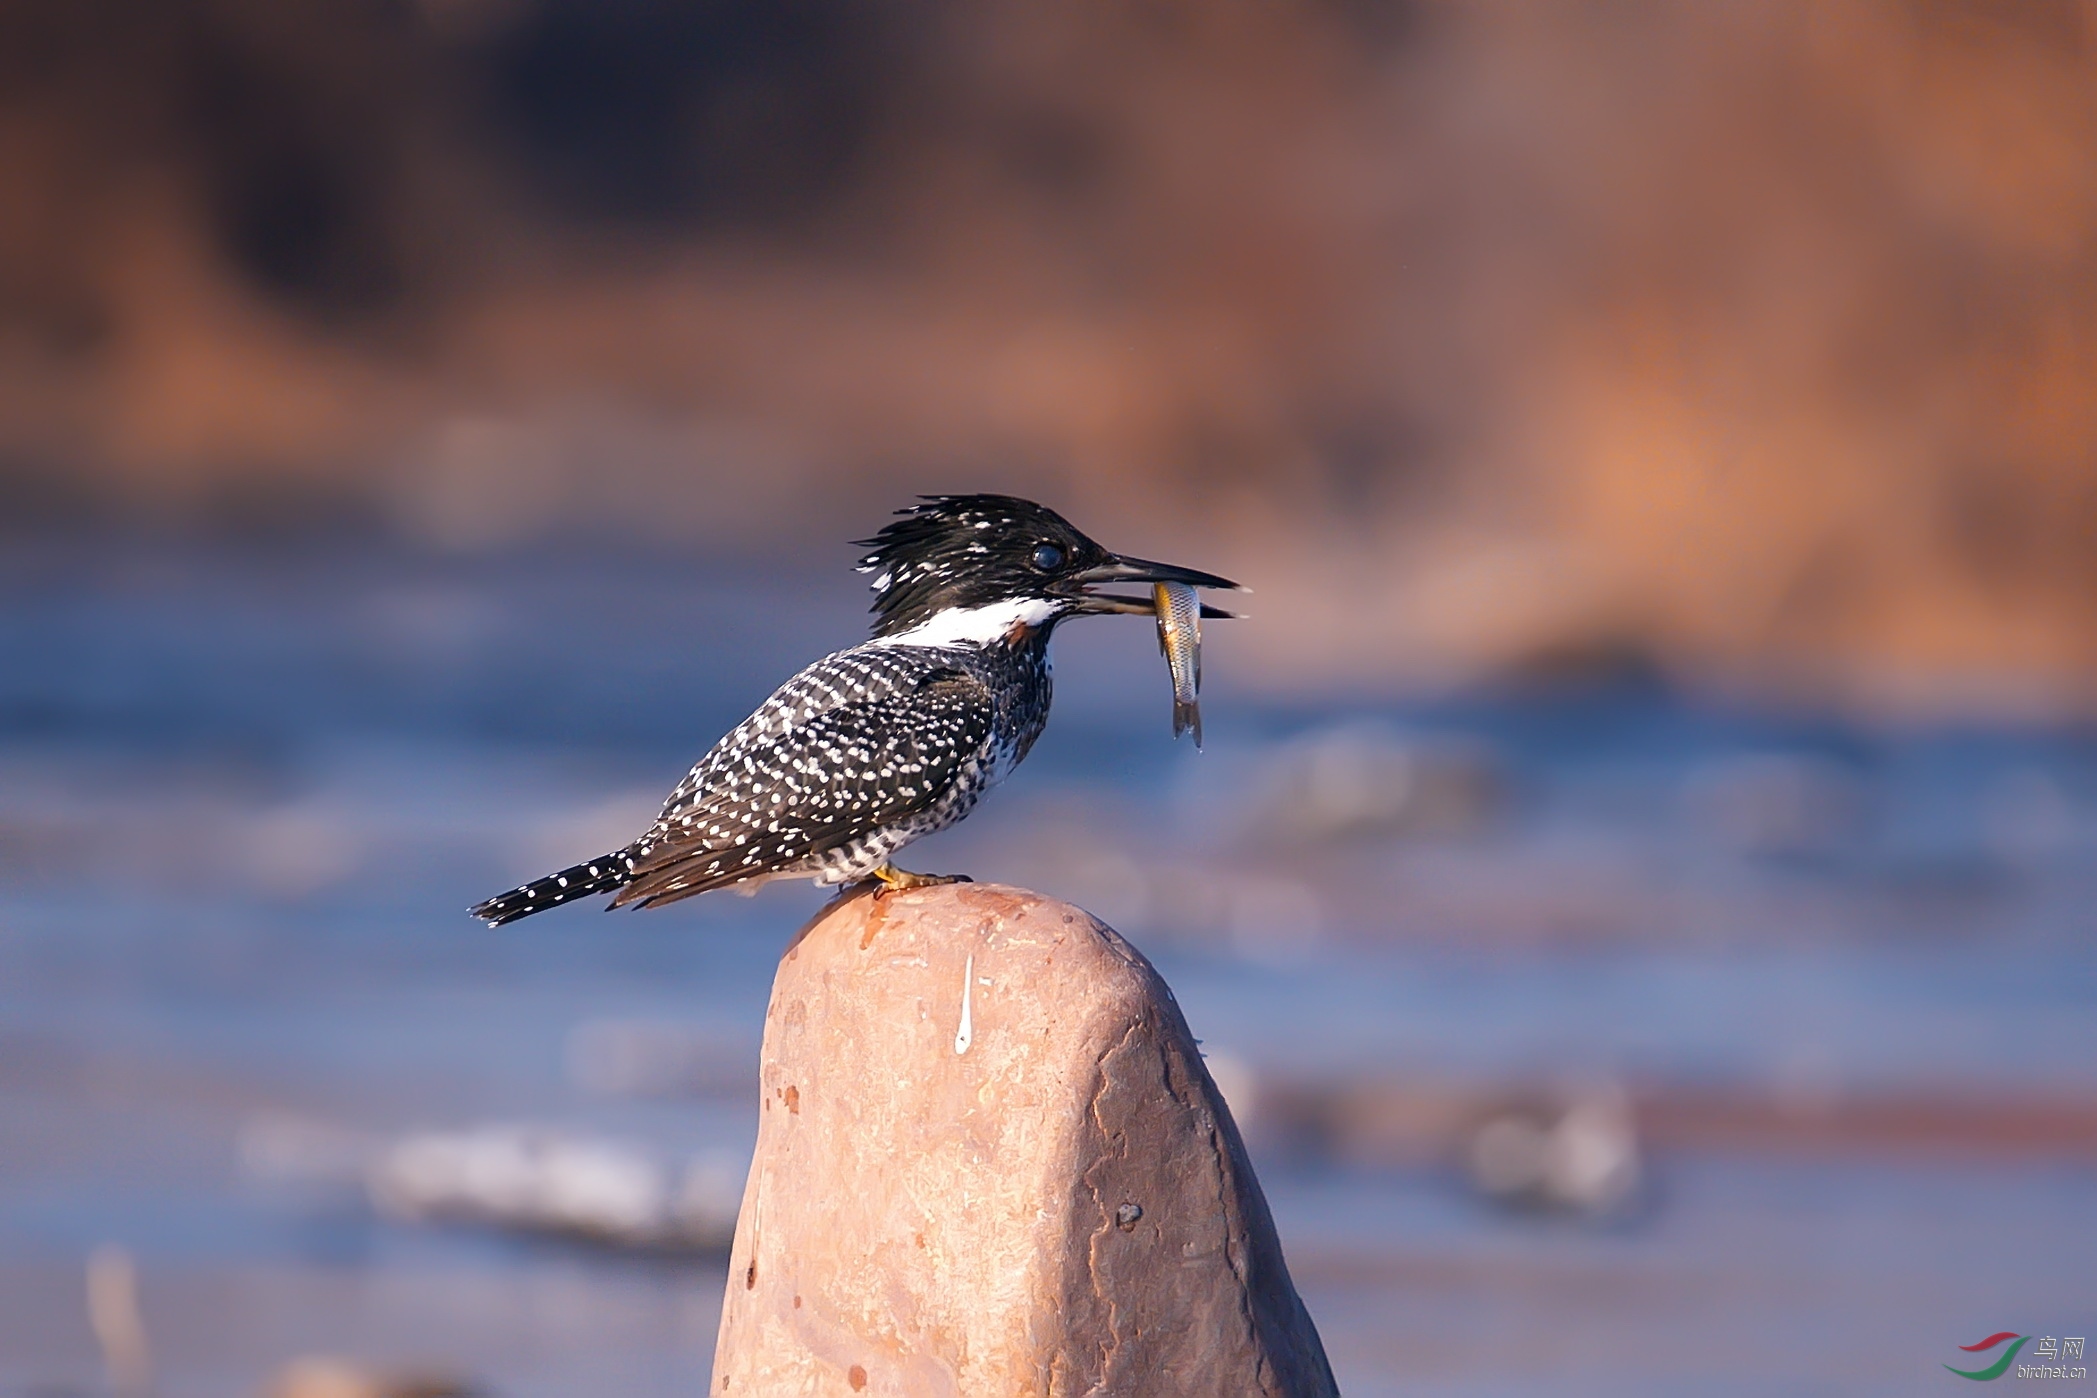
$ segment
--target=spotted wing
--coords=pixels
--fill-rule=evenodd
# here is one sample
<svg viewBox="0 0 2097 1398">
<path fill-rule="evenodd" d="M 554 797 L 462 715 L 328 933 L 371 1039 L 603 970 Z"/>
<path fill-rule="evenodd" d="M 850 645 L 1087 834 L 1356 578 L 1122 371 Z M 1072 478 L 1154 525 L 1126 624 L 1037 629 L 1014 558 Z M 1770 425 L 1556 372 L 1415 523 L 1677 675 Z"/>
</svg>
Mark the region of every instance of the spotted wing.
<svg viewBox="0 0 2097 1398">
<path fill-rule="evenodd" d="M 957 672 L 948 664 L 929 658 L 923 650 L 907 647 L 881 648 L 863 645 L 824 656 L 790 678 L 695 766 L 666 800 L 657 824 L 665 826 L 722 783 L 727 768 L 738 765 L 743 754 L 765 741 L 781 739 L 825 713 L 848 704 L 873 702 L 893 696 L 909 696 L 934 677 Z"/>
<path fill-rule="evenodd" d="M 980 681 L 956 669 L 928 674 L 915 690 L 837 705 L 781 732 L 748 734 L 741 742 L 710 755 L 709 769 L 685 801 L 672 806 L 635 851 L 632 878 L 611 906 L 666 902 L 785 869 L 931 808 L 946 795 L 969 762 L 978 758 L 990 733 L 994 708 L 991 693 Z"/>
</svg>

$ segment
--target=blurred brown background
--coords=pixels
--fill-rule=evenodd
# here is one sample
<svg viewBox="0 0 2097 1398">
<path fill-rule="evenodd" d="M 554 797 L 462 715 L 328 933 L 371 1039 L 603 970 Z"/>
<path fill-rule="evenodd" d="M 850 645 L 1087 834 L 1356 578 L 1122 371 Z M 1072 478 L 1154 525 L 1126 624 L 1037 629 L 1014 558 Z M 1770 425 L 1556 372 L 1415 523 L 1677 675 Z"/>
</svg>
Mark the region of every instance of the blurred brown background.
<svg viewBox="0 0 2097 1398">
<path fill-rule="evenodd" d="M 1652 665 L 1719 687 L 1907 709 L 2076 712 L 2089 704 L 2096 645 L 2097 6 L 2060 1 L 1475 7 L 1430 3 L 871 4 L 845 0 L 314 0 L 9 0 L 0 10 L 0 441 L 10 519 L 217 530 L 386 529 L 443 548 L 515 548 L 572 530 L 716 550 L 847 537 L 917 489 L 996 486 L 1040 493 L 1101 534 L 1250 575 L 1280 625 L 1259 628 L 1269 686 L 1432 685 L 1502 671 Z"/>
<path fill-rule="evenodd" d="M 911 863 L 1050 890 L 1094 910 L 1157 958 L 1248 1133 L 1297 1277 L 1349 1395 L 1947 1394 L 1982 1335 L 2088 1335 L 2097 1138 L 2097 1 L 1478 4 L 1345 0 L 0 0 L 0 1398 L 94 1398 L 151 1383 L 161 1398 L 328 1392 L 681 1395 L 703 1389 L 753 1123 L 757 1041 L 780 946 L 821 895 L 797 884 L 629 919 L 577 907 L 498 932 L 464 915 L 472 901 L 630 838 L 695 756 L 797 667 L 860 629 L 850 545 L 921 490 L 1034 493 L 1115 548 L 1242 577 L 1254 619 L 1211 631 L 1207 752 L 1174 742 L 1149 624 L 1074 626 L 1058 643 L 1058 717 L 1016 781 Z"/>
</svg>

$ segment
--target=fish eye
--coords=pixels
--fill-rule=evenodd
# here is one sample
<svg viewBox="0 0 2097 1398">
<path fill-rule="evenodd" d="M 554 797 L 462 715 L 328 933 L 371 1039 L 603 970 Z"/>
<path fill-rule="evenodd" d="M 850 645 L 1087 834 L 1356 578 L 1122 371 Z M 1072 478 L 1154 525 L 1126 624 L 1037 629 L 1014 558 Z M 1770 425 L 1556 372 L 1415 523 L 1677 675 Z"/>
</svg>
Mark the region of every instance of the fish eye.
<svg viewBox="0 0 2097 1398">
<path fill-rule="evenodd" d="M 1052 572 L 1061 567 L 1064 560 L 1063 550 L 1053 543 L 1044 542 L 1035 547 L 1031 556 L 1031 564 L 1038 571 L 1045 573 Z"/>
</svg>

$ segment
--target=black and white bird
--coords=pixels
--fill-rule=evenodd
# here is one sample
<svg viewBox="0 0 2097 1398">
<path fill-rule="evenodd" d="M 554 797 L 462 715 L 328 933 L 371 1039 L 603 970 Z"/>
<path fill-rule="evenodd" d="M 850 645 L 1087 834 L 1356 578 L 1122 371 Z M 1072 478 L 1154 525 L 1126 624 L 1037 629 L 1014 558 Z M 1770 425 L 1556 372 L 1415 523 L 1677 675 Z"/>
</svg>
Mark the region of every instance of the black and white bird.
<svg viewBox="0 0 2097 1398">
<path fill-rule="evenodd" d="M 859 570 L 873 574 L 875 632 L 869 641 L 818 660 L 791 678 L 699 761 L 669 797 L 654 823 L 630 844 L 485 901 L 470 911 L 495 926 L 592 895 L 614 892 L 610 907 L 662 904 L 719 888 L 804 876 L 826 886 L 873 879 L 892 889 L 955 880 L 897 870 L 890 858 L 909 842 L 956 823 L 1022 760 L 1045 727 L 1051 703 L 1050 639 L 1058 623 L 1077 614 L 1154 614 L 1153 600 L 1097 591 L 1101 585 L 1176 583 L 1198 588 L 1235 589 L 1237 584 L 1209 573 L 1114 555 L 1041 505 L 1004 495 L 930 495 L 870 539 Z"/>
</svg>

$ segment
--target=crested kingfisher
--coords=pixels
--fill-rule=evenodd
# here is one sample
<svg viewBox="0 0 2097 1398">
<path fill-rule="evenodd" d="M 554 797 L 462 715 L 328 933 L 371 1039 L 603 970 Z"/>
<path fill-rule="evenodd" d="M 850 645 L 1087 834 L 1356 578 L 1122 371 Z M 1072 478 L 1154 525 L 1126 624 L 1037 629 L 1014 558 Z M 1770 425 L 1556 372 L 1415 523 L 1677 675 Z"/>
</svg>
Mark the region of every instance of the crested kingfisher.
<svg viewBox="0 0 2097 1398">
<path fill-rule="evenodd" d="M 614 893 L 610 906 L 654 906 L 712 890 L 785 878 L 810 878 L 822 886 L 873 880 L 889 890 L 957 880 L 900 871 L 889 861 L 905 844 L 956 823 L 1022 760 L 1046 725 L 1052 692 L 1048 645 L 1058 623 L 1078 614 L 1154 614 L 1154 601 L 1096 590 L 1104 584 L 1160 584 L 1235 590 L 1239 585 L 1214 574 L 1112 554 L 1048 508 L 1013 496 L 971 494 L 927 496 L 869 539 L 858 570 L 873 574 L 873 637 L 818 660 L 790 679 L 706 754 L 672 792 L 654 823 L 630 844 L 489 899 L 470 911 L 492 927 L 595 894 Z"/>
</svg>

